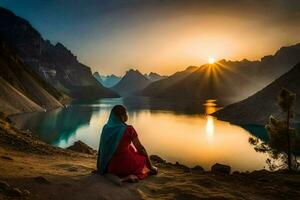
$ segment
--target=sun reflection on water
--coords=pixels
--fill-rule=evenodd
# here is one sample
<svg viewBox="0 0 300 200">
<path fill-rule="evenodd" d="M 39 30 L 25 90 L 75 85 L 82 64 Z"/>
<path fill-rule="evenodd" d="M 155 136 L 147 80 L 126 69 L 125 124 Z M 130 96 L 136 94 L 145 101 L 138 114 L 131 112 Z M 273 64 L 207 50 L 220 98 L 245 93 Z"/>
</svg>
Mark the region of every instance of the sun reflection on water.
<svg viewBox="0 0 300 200">
<path fill-rule="evenodd" d="M 128 109 L 128 113 L 129 119 L 128 124 L 133 125 L 139 136 L 140 140 L 146 148 L 149 154 L 154 154 L 159 155 L 170 162 L 179 162 L 191 167 L 198 165 L 202 166 L 208 170 L 211 166 L 217 162 L 231 165 L 233 170 L 249 170 L 262 169 L 265 165 L 266 155 L 257 153 L 249 143 L 248 140 L 250 133 L 241 127 L 220 120 L 210 115 L 220 108 L 215 100 L 207 100 L 204 104 L 195 106 L 200 109 L 200 105 L 205 111 L 205 115 L 196 115 L 177 113 L 169 111 L 141 109 Z M 112 99 L 111 102 L 111 107 L 107 107 L 109 100 L 105 99 L 99 103 L 98 108 L 95 104 L 73 105 L 68 108 L 35 115 L 23 121 L 25 126 L 22 129 L 36 127 L 32 131 L 40 134 L 39 136 L 50 143 L 63 148 L 70 146 L 79 139 L 93 148 L 98 150 L 102 127 L 107 122 L 112 106 L 123 103 Z M 240 156 L 241 154 L 246 156 Z"/>
<path fill-rule="evenodd" d="M 206 135 L 208 140 L 212 140 L 213 138 L 215 129 L 214 124 L 214 119 L 210 114 L 214 113 L 217 109 L 217 107 L 216 100 L 210 99 L 205 101 L 207 102 L 202 105 L 205 107 L 206 121 Z"/>
<path fill-rule="evenodd" d="M 214 121 L 213 117 L 208 115 L 207 117 L 206 115 L 206 135 L 209 140 L 212 140 L 214 135 Z"/>
</svg>

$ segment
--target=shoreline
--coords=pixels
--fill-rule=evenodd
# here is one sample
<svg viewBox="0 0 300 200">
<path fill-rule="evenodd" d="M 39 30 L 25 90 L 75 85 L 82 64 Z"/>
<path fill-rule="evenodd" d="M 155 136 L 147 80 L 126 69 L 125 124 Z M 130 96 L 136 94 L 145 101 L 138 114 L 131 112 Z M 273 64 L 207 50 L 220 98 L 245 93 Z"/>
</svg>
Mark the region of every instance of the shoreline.
<svg viewBox="0 0 300 200">
<path fill-rule="evenodd" d="M 0 120 L 0 199 L 110 199 L 114 200 L 123 199 L 151 199 L 174 200 L 195 199 L 297 199 L 300 197 L 300 173 L 292 173 L 284 171 L 272 172 L 262 170 L 245 173 L 234 172 L 229 174 L 228 169 L 220 168 L 215 171 L 204 171 L 202 167 L 198 166 L 193 168 L 189 168 L 179 163 L 169 163 L 158 156 L 152 155 L 151 158 L 154 163 L 159 169 L 158 175 L 149 177 L 137 183 L 124 183 L 121 187 L 116 185 L 104 176 L 91 174 L 91 171 L 95 169 L 96 163 L 96 154 L 86 154 L 51 146 L 41 141 L 27 132 L 22 131 L 10 126 L 6 121 Z"/>
</svg>

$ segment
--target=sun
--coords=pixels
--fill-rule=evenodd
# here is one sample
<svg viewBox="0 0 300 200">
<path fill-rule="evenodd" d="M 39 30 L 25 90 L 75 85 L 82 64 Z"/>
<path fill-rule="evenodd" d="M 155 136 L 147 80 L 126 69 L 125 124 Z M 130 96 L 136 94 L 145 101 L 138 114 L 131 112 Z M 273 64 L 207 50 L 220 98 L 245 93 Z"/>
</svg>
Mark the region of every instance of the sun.
<svg viewBox="0 0 300 200">
<path fill-rule="evenodd" d="M 208 63 L 210 64 L 214 64 L 215 62 L 215 58 L 211 56 L 208 58 Z"/>
</svg>

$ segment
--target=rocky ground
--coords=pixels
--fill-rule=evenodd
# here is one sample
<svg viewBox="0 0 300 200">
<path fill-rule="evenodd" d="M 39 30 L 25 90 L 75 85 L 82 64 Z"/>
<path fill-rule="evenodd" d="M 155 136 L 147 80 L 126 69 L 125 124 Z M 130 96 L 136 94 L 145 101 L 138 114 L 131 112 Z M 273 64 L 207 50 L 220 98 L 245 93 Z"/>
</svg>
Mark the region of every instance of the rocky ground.
<svg viewBox="0 0 300 200">
<path fill-rule="evenodd" d="M 192 169 L 178 163 L 172 164 L 165 161 L 157 156 L 151 156 L 152 160 L 159 169 L 159 174 L 148 178 L 137 183 L 123 183 L 121 186 L 116 184 L 110 178 L 90 173 L 95 169 L 96 161 L 96 155 L 94 151 L 84 149 L 88 147 L 81 143 L 76 144 L 73 150 L 56 148 L 48 145 L 34 137 L 29 133 L 20 131 L 10 126 L 8 122 L 4 120 L 0 120 L 0 199 L 117 199 L 123 200 L 130 199 L 161 199 L 165 200 L 170 199 L 186 200 L 201 199 L 295 199 L 300 199 L 300 173 L 277 172 L 273 173 L 264 170 L 247 173 L 229 172 L 230 168 L 220 165 L 215 165 L 210 172 L 206 172 L 199 165 Z"/>
</svg>

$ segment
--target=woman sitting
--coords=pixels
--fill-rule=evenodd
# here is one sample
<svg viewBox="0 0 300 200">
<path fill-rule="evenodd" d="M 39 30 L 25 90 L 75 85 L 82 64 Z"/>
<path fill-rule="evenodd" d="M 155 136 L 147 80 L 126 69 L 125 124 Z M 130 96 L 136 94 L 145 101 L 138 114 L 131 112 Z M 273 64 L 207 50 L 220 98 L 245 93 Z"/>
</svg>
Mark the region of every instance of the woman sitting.
<svg viewBox="0 0 300 200">
<path fill-rule="evenodd" d="M 137 134 L 135 130 L 132 126 L 125 123 L 128 119 L 127 113 L 125 107 L 121 105 L 115 105 L 111 111 L 108 122 L 104 125 L 101 136 L 99 148 L 99 152 L 97 162 L 97 172 L 101 174 L 110 173 L 120 177 L 122 181 L 137 181 L 146 178 L 149 174 L 152 175 L 157 174 L 157 167 L 153 166 L 144 147 L 140 142 Z"/>
</svg>

